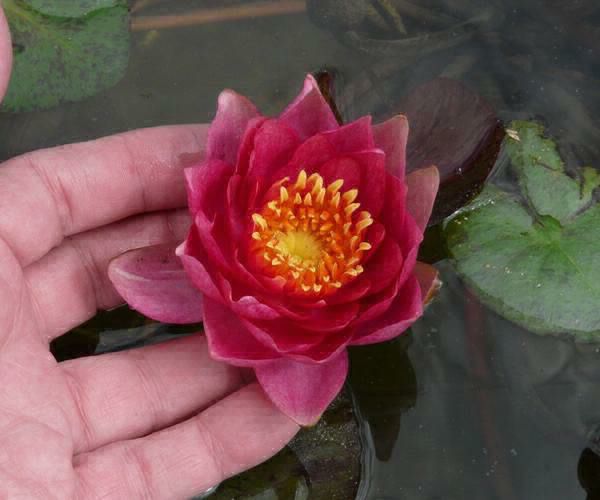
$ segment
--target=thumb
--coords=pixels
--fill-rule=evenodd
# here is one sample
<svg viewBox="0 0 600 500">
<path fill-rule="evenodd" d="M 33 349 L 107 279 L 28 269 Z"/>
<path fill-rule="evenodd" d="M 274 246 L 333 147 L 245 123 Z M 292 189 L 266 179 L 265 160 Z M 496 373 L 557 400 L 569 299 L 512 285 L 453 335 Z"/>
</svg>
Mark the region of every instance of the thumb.
<svg viewBox="0 0 600 500">
<path fill-rule="evenodd" d="M 0 7 L 0 102 L 5 94 L 9 81 L 12 63 L 12 46 L 10 34 L 7 21 L 1 6 Z"/>
</svg>

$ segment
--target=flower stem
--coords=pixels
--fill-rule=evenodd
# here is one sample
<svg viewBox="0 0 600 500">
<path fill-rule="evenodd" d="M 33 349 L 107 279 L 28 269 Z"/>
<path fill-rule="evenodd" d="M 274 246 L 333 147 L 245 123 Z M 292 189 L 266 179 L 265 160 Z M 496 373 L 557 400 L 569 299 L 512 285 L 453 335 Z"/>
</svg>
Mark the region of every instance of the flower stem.
<svg viewBox="0 0 600 500">
<path fill-rule="evenodd" d="M 184 14 L 179 14 L 155 16 L 144 16 L 134 17 L 131 22 L 131 31 L 141 31 L 159 29 L 166 29 L 190 26 L 260 17 L 295 14 L 305 12 L 305 2 L 301 0 L 287 0 L 283 1 L 268 1 L 239 6 L 194 10 Z"/>
</svg>

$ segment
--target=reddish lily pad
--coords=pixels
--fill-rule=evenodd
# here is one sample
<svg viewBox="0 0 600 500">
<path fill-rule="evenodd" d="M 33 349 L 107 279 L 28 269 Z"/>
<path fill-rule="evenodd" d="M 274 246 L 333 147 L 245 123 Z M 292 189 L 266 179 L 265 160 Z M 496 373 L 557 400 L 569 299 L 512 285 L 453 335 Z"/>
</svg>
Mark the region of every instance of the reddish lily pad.
<svg viewBox="0 0 600 500">
<path fill-rule="evenodd" d="M 503 127 L 491 105 L 482 97 L 458 81 L 445 78 L 438 78 L 416 88 L 403 99 L 397 109 L 407 115 L 410 127 L 407 150 L 407 167 L 409 172 L 433 165 L 437 166 L 440 173 L 440 187 L 429 225 L 435 224 L 465 204 L 481 191 L 484 183 L 496 161 L 504 134 Z"/>
</svg>

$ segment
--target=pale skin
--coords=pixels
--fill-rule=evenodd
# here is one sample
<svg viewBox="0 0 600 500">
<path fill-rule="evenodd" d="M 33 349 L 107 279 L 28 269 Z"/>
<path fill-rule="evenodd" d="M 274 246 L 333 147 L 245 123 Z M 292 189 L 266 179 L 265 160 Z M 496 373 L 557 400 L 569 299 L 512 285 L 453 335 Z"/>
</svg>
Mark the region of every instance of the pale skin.
<svg viewBox="0 0 600 500">
<path fill-rule="evenodd" d="M 203 335 L 195 335 L 156 346 L 57 363 L 49 352 L 49 341 L 93 316 L 96 311 L 123 303 L 105 275 L 109 260 L 131 248 L 183 240 L 189 221 L 186 212 L 182 169 L 201 155 L 207 128 L 195 125 L 156 128 L 131 132 L 94 141 L 38 151 L 14 158 L 0 165 L 0 498 L 86 499 L 184 499 L 205 490 L 232 475 L 260 463 L 280 450 L 298 430 L 298 426 L 276 409 L 259 387 L 235 368 L 210 360 Z M 10 37 L 0 10 L 0 98 L 4 93 L 10 69 Z"/>
</svg>

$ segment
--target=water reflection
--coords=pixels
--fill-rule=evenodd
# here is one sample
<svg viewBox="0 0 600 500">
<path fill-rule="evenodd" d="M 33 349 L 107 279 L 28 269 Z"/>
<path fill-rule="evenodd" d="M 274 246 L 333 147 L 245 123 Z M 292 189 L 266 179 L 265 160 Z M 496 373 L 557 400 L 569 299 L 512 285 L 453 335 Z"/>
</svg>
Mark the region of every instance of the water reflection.
<svg viewBox="0 0 600 500">
<path fill-rule="evenodd" d="M 361 417 L 367 422 L 365 430 L 369 435 L 365 438 L 373 444 L 376 458 L 381 461 L 388 461 L 396 444 L 400 427 L 402 413 L 414 407 L 417 396 L 417 384 L 416 375 L 407 353 L 407 348 L 411 341 L 410 333 L 386 343 L 360 347 L 350 351 L 351 367 L 349 379 Z"/>
</svg>

